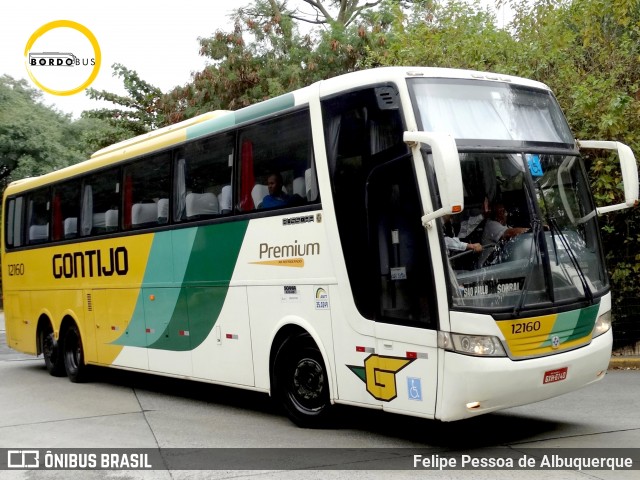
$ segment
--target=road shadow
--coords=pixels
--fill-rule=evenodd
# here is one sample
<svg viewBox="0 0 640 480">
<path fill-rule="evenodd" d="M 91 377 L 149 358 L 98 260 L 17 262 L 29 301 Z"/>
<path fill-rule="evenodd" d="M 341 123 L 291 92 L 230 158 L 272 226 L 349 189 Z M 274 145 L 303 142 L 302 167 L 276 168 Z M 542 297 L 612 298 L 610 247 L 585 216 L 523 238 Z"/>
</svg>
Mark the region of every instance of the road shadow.
<svg viewBox="0 0 640 480">
<path fill-rule="evenodd" d="M 337 425 L 341 428 L 364 430 L 387 437 L 414 443 L 418 446 L 425 446 L 459 450 L 466 450 L 511 445 L 519 443 L 530 442 L 532 438 L 559 431 L 564 428 L 567 424 L 505 412 L 491 413 L 453 422 L 444 422 L 389 413 L 373 410 L 342 407 Z"/>
<path fill-rule="evenodd" d="M 493 447 L 529 442 L 534 437 L 544 436 L 563 429 L 567 424 L 521 415 L 508 411 L 488 414 L 454 422 L 443 422 L 388 413 L 364 408 L 336 405 L 332 421 L 326 425 L 326 429 L 345 430 L 356 430 L 413 443 L 417 447 L 434 447 L 459 450 Z M 200 402 L 213 406 L 230 407 L 280 417 L 284 416 L 282 410 L 264 393 L 206 383 L 102 367 L 92 367 L 90 382 L 105 384 Z M 32 364 L 24 367 L 41 370 L 43 375 L 47 374 L 43 366 Z"/>
<path fill-rule="evenodd" d="M 333 418 L 326 428 L 336 430 L 355 430 L 370 433 L 411 443 L 418 447 L 434 447 L 459 450 L 493 447 L 529 442 L 534 438 L 553 436 L 554 432 L 563 431 L 569 424 L 565 422 L 561 423 L 538 417 L 529 417 L 509 410 L 482 415 L 470 419 L 453 422 L 444 422 L 383 412 L 379 410 L 336 405 Z M 194 401 L 213 406 L 230 407 L 282 418 L 285 413 L 264 393 L 207 383 L 103 367 L 91 366 L 89 382 L 114 386 Z M 20 367 L 36 375 L 48 376 L 42 358 L 20 355 L 26 361 Z M 69 381 L 63 377 L 60 381 Z"/>
</svg>

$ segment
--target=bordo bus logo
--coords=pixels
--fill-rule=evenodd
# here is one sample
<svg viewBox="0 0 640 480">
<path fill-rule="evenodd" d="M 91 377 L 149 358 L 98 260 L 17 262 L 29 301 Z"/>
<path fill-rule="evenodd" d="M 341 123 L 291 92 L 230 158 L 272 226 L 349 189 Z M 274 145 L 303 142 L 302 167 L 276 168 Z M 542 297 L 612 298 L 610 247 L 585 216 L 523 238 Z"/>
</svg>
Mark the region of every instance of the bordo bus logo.
<svg viewBox="0 0 640 480">
<path fill-rule="evenodd" d="M 35 31 L 28 40 L 24 51 L 26 68 L 31 80 L 41 89 L 51 94 L 62 96 L 72 95 L 84 90 L 94 81 L 98 74 L 101 62 L 101 52 L 97 39 L 89 29 L 79 23 L 68 20 L 57 20 L 46 24 Z"/>
</svg>

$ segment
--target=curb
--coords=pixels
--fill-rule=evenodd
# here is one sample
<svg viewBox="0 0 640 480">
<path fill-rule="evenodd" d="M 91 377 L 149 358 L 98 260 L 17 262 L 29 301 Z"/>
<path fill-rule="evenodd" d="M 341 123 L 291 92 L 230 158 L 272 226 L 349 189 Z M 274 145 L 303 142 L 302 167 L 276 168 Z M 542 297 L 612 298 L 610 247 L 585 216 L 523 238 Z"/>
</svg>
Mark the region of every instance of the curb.
<svg viewBox="0 0 640 480">
<path fill-rule="evenodd" d="M 609 369 L 640 369 L 640 356 L 619 356 L 610 358 Z"/>
</svg>

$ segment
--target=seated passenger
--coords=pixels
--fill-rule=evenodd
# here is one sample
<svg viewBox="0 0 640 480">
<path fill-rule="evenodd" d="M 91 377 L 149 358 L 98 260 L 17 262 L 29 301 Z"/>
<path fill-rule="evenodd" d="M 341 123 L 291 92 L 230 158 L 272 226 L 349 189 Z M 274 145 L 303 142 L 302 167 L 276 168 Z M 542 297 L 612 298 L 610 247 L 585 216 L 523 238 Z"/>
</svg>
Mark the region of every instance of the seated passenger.
<svg viewBox="0 0 640 480">
<path fill-rule="evenodd" d="M 499 202 L 493 205 L 493 206 L 490 218 L 487 221 L 484 228 L 483 237 L 483 243 L 494 242 L 492 243 L 497 243 L 501 240 L 507 240 L 521 234 L 529 231 L 531 229 L 524 227 L 509 227 L 507 224 L 508 213 L 503 204 Z"/>
<path fill-rule="evenodd" d="M 271 208 L 288 206 L 292 202 L 292 197 L 282 191 L 283 185 L 283 180 L 281 175 L 278 172 L 270 174 L 267 181 L 268 191 L 269 193 L 264 198 L 259 207 L 262 208 Z"/>
</svg>

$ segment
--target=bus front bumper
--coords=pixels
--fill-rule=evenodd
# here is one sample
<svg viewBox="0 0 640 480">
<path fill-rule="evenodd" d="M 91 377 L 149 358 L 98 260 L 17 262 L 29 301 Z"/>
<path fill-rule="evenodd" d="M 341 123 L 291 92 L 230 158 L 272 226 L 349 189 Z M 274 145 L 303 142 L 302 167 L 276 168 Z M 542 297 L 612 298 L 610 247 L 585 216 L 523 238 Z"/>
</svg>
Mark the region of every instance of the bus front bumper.
<svg viewBox="0 0 640 480">
<path fill-rule="evenodd" d="M 538 358 L 516 361 L 506 358 L 484 358 L 468 356 L 446 351 L 443 356 L 445 374 L 443 379 L 442 394 L 436 406 L 436 418 L 445 421 L 459 420 L 498 410 L 532 403 L 574 391 L 604 378 L 611 357 L 613 332 L 609 331 L 592 340 L 589 345 L 570 351 Z"/>
</svg>

